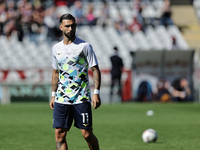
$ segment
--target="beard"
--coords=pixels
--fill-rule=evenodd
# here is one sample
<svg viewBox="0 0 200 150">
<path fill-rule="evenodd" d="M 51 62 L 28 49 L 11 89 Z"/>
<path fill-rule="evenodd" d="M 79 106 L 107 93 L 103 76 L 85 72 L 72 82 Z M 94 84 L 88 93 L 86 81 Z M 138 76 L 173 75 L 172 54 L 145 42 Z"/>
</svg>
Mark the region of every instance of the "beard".
<svg viewBox="0 0 200 150">
<path fill-rule="evenodd" d="M 65 36 L 69 39 L 73 39 L 75 36 L 75 32 L 70 32 L 68 33 L 64 33 Z"/>
</svg>

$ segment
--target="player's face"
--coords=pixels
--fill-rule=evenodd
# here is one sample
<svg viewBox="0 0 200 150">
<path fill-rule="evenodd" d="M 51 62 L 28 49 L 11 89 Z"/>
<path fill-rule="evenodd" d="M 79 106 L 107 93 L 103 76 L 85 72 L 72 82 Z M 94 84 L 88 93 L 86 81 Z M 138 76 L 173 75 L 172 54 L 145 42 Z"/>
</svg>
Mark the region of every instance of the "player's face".
<svg viewBox="0 0 200 150">
<path fill-rule="evenodd" d="M 188 83 L 187 79 L 185 79 L 183 78 L 180 83 L 180 86 L 184 88 L 187 87 L 188 87 Z"/>
<path fill-rule="evenodd" d="M 61 24 L 60 23 L 60 28 L 64 35 L 65 36 L 69 39 L 71 39 L 75 37 L 76 27 L 76 23 L 75 23 L 71 20 L 63 20 Z"/>
</svg>

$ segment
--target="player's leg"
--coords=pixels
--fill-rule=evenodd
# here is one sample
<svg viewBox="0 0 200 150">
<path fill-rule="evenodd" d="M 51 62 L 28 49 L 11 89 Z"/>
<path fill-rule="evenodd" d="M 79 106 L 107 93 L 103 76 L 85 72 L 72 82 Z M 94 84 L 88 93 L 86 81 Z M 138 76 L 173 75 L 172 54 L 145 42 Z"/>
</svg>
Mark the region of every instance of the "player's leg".
<svg viewBox="0 0 200 150">
<path fill-rule="evenodd" d="M 121 79 L 121 75 L 119 75 L 117 81 L 118 79 L 118 94 L 121 100 L 122 100 L 122 90 Z"/>
<path fill-rule="evenodd" d="M 112 104 L 113 94 L 113 90 L 114 86 L 115 82 L 114 84 L 115 80 L 114 75 L 111 75 L 111 79 L 110 90 L 110 101 Z"/>
<path fill-rule="evenodd" d="M 56 146 L 56 150 L 68 150 L 66 139 L 67 130 L 69 129 L 63 128 L 65 129 L 60 128 L 56 128 L 55 130 L 55 134 Z"/>
<path fill-rule="evenodd" d="M 114 79 L 113 76 L 111 80 L 110 91 L 110 96 L 114 95 L 113 94 L 114 83 Z"/>
<path fill-rule="evenodd" d="M 70 128 L 72 124 L 73 120 L 73 110 L 72 106 L 68 105 L 66 105 L 60 104 L 55 102 L 54 104 L 53 117 L 53 128 L 55 128 L 55 134 L 56 146 L 56 150 L 68 150 L 67 145 L 66 138 L 67 132 Z"/>
<path fill-rule="evenodd" d="M 92 130 L 92 116 L 91 103 L 89 102 L 85 102 L 80 104 L 74 105 L 74 117 L 75 121 L 74 126 L 75 126 L 80 129 L 81 129 L 82 134 L 88 145 L 91 150 L 99 150 L 99 144 L 97 139 L 93 133 Z"/>
<path fill-rule="evenodd" d="M 95 135 L 94 135 L 92 130 L 89 130 L 81 129 L 82 134 L 87 143 L 89 148 L 91 149 L 89 150 L 99 150 L 99 145 L 98 140 Z"/>
</svg>

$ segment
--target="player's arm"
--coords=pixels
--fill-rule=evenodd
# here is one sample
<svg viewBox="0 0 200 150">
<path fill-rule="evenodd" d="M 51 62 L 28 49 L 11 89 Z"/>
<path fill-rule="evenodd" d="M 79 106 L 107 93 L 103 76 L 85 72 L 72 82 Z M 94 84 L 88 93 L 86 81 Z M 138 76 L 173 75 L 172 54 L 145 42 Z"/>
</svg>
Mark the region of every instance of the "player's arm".
<svg viewBox="0 0 200 150">
<path fill-rule="evenodd" d="M 172 95 L 174 97 L 181 97 L 179 98 L 184 99 L 186 97 L 186 93 L 183 91 L 179 91 L 174 88 L 175 87 L 170 87 L 169 91 Z"/>
<path fill-rule="evenodd" d="M 55 96 L 55 92 L 57 91 L 59 79 L 59 74 L 58 70 L 53 69 L 52 78 L 52 95 L 50 103 L 50 108 L 53 109 L 54 105 Z"/>
<path fill-rule="evenodd" d="M 98 109 L 96 108 L 100 107 L 101 103 L 101 100 L 99 94 L 100 94 L 99 90 L 100 92 L 101 80 L 101 75 L 98 65 L 91 67 L 92 72 L 93 72 L 94 88 L 95 89 L 94 92 L 92 100 L 92 105 L 94 109 Z"/>
</svg>

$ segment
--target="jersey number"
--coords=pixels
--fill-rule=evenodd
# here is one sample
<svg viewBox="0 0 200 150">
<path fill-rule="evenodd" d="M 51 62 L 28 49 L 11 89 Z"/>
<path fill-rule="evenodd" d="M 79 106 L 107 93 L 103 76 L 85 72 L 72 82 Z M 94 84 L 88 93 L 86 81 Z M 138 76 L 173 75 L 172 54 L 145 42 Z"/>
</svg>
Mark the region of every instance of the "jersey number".
<svg viewBox="0 0 200 150">
<path fill-rule="evenodd" d="M 89 123 L 89 118 L 88 113 L 81 113 L 83 119 L 83 123 L 87 123 L 85 124 Z"/>
</svg>

